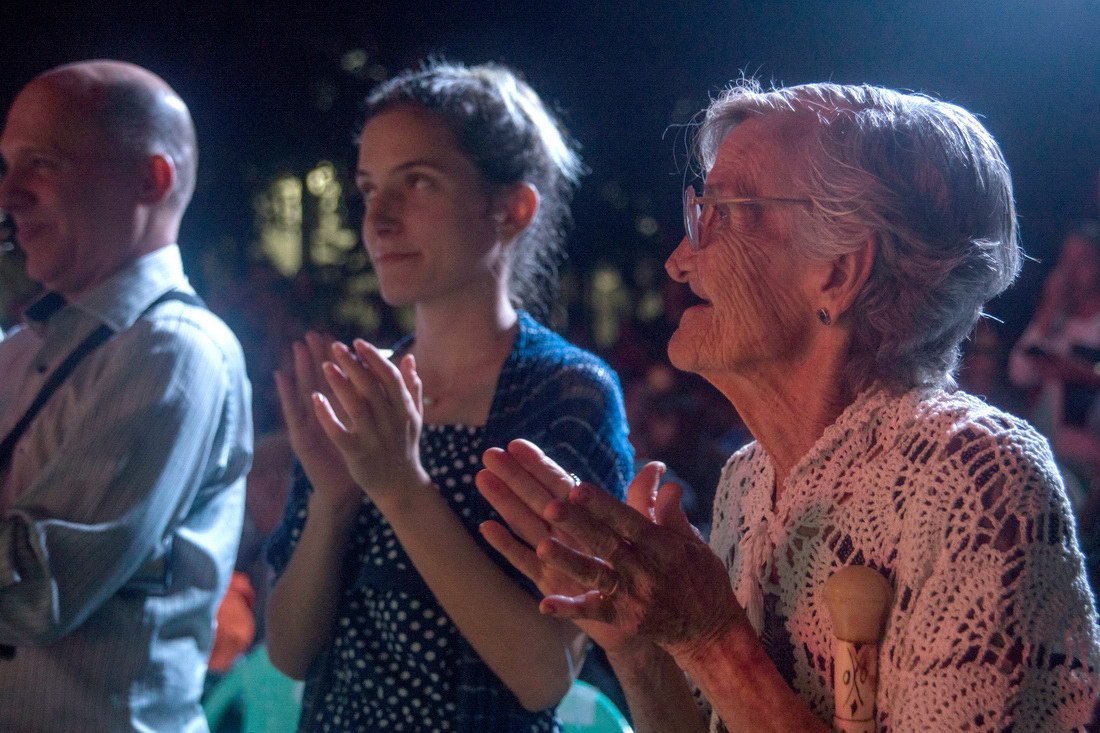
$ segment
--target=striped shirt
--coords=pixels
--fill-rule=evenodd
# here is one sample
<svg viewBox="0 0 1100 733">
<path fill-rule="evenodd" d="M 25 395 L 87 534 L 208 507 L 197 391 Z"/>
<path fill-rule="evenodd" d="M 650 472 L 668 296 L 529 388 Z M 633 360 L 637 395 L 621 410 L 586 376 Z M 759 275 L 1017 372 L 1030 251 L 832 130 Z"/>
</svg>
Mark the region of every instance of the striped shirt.
<svg viewBox="0 0 1100 733">
<path fill-rule="evenodd" d="M 56 367 L 89 333 L 106 323 L 116 335 L 87 356 L 48 401 L 18 443 L 9 465 L 0 466 L 0 644 L 15 646 L 14 658 L 0 660 L 0 731 L 205 731 L 199 700 L 217 606 L 229 580 L 241 528 L 244 478 L 251 456 L 250 390 L 239 344 L 223 323 L 206 309 L 173 300 L 148 307 L 170 289 L 193 293 L 183 272 L 178 248 L 172 245 L 140 258 L 73 303 L 10 333 L 0 347 L 0 437 L 8 434 Z"/>
</svg>

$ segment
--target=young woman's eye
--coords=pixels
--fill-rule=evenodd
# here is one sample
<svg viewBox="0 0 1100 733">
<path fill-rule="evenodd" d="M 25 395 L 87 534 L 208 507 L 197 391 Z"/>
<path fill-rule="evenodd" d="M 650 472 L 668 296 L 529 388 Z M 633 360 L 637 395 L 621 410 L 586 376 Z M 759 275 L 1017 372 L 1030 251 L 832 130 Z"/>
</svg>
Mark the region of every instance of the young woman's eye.
<svg viewBox="0 0 1100 733">
<path fill-rule="evenodd" d="M 409 189 L 416 191 L 425 191 L 431 189 L 434 183 L 431 178 L 425 175 L 417 173 L 411 173 L 407 179 L 407 185 Z"/>
</svg>

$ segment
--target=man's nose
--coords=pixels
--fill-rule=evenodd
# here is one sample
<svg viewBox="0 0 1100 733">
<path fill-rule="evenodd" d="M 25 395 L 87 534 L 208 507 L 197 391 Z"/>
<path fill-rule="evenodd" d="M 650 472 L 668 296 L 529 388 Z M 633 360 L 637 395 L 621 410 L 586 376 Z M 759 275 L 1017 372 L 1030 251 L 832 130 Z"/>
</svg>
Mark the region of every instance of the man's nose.
<svg viewBox="0 0 1100 733">
<path fill-rule="evenodd" d="M 0 175 L 0 210 L 10 213 L 17 213 L 27 207 L 32 200 L 31 194 L 19 183 L 16 172 L 9 170 Z"/>
</svg>

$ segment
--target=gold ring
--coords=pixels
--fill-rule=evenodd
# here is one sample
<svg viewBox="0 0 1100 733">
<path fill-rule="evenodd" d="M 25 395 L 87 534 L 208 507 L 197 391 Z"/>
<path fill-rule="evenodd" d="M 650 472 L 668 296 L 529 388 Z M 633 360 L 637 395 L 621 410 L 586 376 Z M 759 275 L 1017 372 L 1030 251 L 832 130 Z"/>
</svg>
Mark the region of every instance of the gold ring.
<svg viewBox="0 0 1100 733">
<path fill-rule="evenodd" d="M 606 592 L 600 591 L 601 598 L 604 600 L 607 600 L 613 597 L 617 591 L 619 586 L 620 580 L 619 578 L 616 578 L 615 582 L 610 590 Z"/>
</svg>

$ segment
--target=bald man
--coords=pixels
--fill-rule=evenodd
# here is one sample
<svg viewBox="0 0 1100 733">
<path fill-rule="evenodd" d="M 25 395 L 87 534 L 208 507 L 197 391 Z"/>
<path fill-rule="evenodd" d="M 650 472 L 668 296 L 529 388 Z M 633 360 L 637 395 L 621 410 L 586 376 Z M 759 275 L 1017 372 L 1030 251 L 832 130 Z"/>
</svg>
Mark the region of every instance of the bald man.
<svg viewBox="0 0 1100 733">
<path fill-rule="evenodd" d="M 251 456 L 250 396 L 240 346 L 226 326 L 202 305 L 184 275 L 176 242 L 180 221 L 195 185 L 196 149 L 194 128 L 183 100 L 162 80 L 145 69 L 111 60 L 60 66 L 32 80 L 14 99 L 0 137 L 0 208 L 12 217 L 30 276 L 45 286 L 45 294 L 28 309 L 25 322 L 0 343 L 0 684 L 0 731 L 205 731 L 199 701 L 217 606 L 231 572 L 242 521 L 243 481 Z"/>
</svg>

